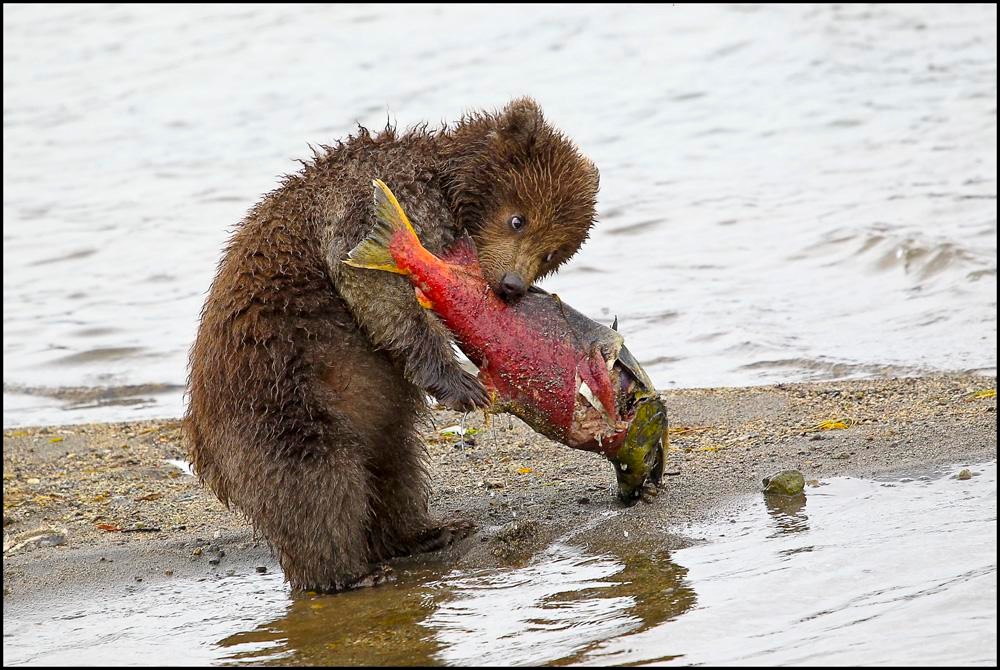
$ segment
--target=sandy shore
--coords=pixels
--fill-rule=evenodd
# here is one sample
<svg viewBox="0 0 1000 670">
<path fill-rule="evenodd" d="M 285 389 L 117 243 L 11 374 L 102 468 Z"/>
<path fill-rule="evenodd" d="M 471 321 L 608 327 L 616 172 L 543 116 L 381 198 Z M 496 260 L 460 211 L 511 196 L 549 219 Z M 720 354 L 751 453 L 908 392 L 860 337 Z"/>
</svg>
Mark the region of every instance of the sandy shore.
<svg viewBox="0 0 1000 670">
<path fill-rule="evenodd" d="M 432 505 L 439 516 L 472 518 L 480 527 L 475 535 L 443 553 L 398 561 L 396 570 L 424 564 L 486 567 L 523 562 L 552 539 L 572 534 L 572 541 L 599 550 L 643 552 L 674 548 L 682 541 L 669 530 L 725 512 L 726 504 L 741 496 L 759 494 L 762 478 L 784 469 L 799 469 L 813 484 L 839 474 L 868 476 L 987 461 L 996 457 L 996 378 L 955 374 L 915 378 L 714 389 L 675 390 L 662 393 L 670 413 L 671 441 L 663 487 L 655 500 L 625 508 L 614 500 L 615 480 L 611 465 L 594 454 L 574 451 L 540 437 L 518 421 L 500 416 L 484 427 L 482 414 L 467 416 L 464 427 L 476 430 L 470 445 L 440 430 L 461 423 L 460 414 L 439 410 L 425 430 L 434 485 Z M 4 609 L 27 606 L 51 589 L 87 589 L 104 580 L 152 582 L 189 576 L 200 578 L 278 568 L 268 548 L 239 516 L 225 509 L 196 479 L 166 461 L 186 457 L 177 420 L 18 429 L 4 431 Z"/>
</svg>

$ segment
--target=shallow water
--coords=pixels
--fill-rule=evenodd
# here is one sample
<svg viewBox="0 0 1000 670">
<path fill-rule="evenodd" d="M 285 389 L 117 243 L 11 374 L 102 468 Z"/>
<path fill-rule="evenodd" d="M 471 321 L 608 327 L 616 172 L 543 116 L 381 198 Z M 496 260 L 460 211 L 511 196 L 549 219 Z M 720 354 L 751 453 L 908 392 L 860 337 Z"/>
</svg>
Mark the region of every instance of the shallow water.
<svg viewBox="0 0 1000 670">
<path fill-rule="evenodd" d="M 40 604 L 28 612 L 4 606 L 4 664 L 56 663 L 215 664 L 618 664 L 651 662 L 685 664 L 995 664 L 997 659 L 996 461 L 971 467 L 977 475 L 963 482 L 952 477 L 958 468 L 890 480 L 832 478 L 807 491 L 806 499 L 777 501 L 754 496 L 721 511 L 714 522 L 674 530 L 701 542 L 672 553 L 643 553 L 623 541 L 621 553 L 589 555 L 565 537 L 521 566 L 498 570 L 463 571 L 432 564 L 418 571 L 401 572 L 397 584 L 338 595 L 290 597 L 279 575 L 236 575 L 202 582 L 177 580 L 146 587 L 112 586 L 78 601 Z"/>
<path fill-rule="evenodd" d="M 207 6 L 4 6 L 4 426 L 180 415 L 187 348 L 228 229 L 316 143 L 331 143 L 359 122 L 380 128 L 388 114 L 401 125 L 455 118 L 466 108 L 501 105 L 512 96 L 530 93 L 601 168 L 600 222 L 587 246 L 558 277 L 544 283 L 578 309 L 608 323 L 616 313 L 629 345 L 659 386 L 727 385 L 996 367 L 996 6 L 573 7 Z"/>
</svg>

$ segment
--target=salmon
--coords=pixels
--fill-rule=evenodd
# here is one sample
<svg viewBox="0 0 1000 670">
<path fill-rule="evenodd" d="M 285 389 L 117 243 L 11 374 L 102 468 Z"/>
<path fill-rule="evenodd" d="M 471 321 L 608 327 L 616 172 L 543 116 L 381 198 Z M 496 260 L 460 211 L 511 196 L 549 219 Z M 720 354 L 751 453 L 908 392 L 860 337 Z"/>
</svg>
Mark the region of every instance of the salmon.
<svg viewBox="0 0 1000 670">
<path fill-rule="evenodd" d="M 473 240 L 464 236 L 439 258 L 424 248 L 406 214 L 384 181 L 374 180 L 376 223 L 372 233 L 352 250 L 344 262 L 350 266 L 398 273 L 408 278 L 421 305 L 434 311 L 454 335 L 459 347 L 478 368 L 480 378 L 493 400 L 490 411 L 513 413 L 538 432 L 569 447 L 601 453 L 615 465 L 621 500 L 635 500 L 647 482 L 658 485 L 662 474 L 667 443 L 667 413 L 650 380 L 626 347 L 618 330 L 600 324 L 571 308 L 555 295 L 534 287 L 513 306 L 496 296 L 481 272 Z"/>
</svg>

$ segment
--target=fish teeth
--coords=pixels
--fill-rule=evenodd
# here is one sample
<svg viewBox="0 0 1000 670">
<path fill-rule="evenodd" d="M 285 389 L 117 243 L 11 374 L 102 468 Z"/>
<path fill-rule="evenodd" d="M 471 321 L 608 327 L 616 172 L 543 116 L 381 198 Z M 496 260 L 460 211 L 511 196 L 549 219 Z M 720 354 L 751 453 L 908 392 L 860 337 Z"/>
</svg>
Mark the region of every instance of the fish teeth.
<svg viewBox="0 0 1000 670">
<path fill-rule="evenodd" d="M 600 413 L 609 426 L 615 426 L 615 421 L 584 380 L 577 373 L 576 378 L 578 393 L 583 396 L 590 405 Z"/>
<path fill-rule="evenodd" d="M 579 393 L 596 409 L 603 414 L 606 412 L 585 381 L 580 381 Z"/>
</svg>

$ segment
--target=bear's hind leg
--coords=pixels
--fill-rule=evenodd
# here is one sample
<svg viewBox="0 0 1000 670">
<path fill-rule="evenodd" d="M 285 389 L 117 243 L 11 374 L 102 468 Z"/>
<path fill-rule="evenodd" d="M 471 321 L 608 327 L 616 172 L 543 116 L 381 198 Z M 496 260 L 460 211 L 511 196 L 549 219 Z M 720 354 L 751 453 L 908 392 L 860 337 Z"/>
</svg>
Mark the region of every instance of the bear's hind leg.
<svg viewBox="0 0 1000 670">
<path fill-rule="evenodd" d="M 435 521 L 428 512 L 430 484 L 426 466 L 426 452 L 417 435 L 412 421 L 403 420 L 387 436 L 369 467 L 369 473 L 373 494 L 371 501 L 372 511 L 369 529 L 372 555 L 384 560 L 393 557 L 433 551 L 443 548 L 468 536 L 475 530 L 475 524 L 462 519 Z"/>
<path fill-rule="evenodd" d="M 258 468 L 257 486 L 255 491 L 243 490 L 241 505 L 275 549 L 287 581 L 297 590 L 337 591 L 381 581 L 379 566 L 373 564 L 366 533 L 370 517 L 368 472 L 356 455 L 339 445 L 324 454 L 289 454 L 276 458 L 264 458 L 247 466 Z"/>
</svg>

